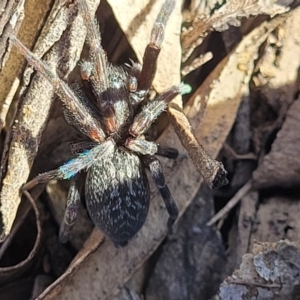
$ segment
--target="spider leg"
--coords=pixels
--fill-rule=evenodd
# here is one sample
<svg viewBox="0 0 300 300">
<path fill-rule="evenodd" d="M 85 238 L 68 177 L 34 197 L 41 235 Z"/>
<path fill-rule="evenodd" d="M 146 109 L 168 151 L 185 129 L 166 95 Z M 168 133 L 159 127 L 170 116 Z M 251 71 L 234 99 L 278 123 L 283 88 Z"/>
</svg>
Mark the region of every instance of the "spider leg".
<svg viewBox="0 0 300 300">
<path fill-rule="evenodd" d="M 78 213 L 78 209 L 80 205 L 80 193 L 78 180 L 79 176 L 77 175 L 71 179 L 71 183 L 68 195 L 66 207 L 63 220 L 61 225 L 60 228 L 59 234 L 59 238 L 62 243 L 66 243 L 69 240 L 71 231 L 74 225 L 77 218 Z"/>
<path fill-rule="evenodd" d="M 138 138 L 127 138 L 125 145 L 126 148 L 139 153 L 143 155 L 147 155 L 148 154 L 153 155 L 158 152 L 158 147 L 156 143 L 151 141 L 148 141 L 141 137 L 136 137 Z"/>
<path fill-rule="evenodd" d="M 176 148 L 168 147 L 157 145 L 157 152 L 154 154 L 158 155 L 171 159 L 177 159 L 179 156 L 179 152 Z"/>
<path fill-rule="evenodd" d="M 96 146 L 97 144 L 98 143 L 87 141 L 84 141 L 80 142 L 72 142 L 68 144 L 68 147 L 71 153 L 76 154 L 88 149 L 90 149 Z"/>
<path fill-rule="evenodd" d="M 77 157 L 70 160 L 59 168 L 39 175 L 24 185 L 21 189 L 23 191 L 32 189 L 36 185 L 40 183 L 45 183 L 52 179 L 61 180 L 66 179 L 70 179 L 82 170 L 89 168 L 93 164 L 94 164 L 96 159 L 104 155 L 105 154 L 107 156 L 112 155 L 115 147 L 115 144 L 113 140 L 110 139 L 105 142 L 89 150 L 87 150 L 79 154 Z"/>
<path fill-rule="evenodd" d="M 79 10 L 83 18 L 85 25 L 87 28 L 87 42 L 90 46 L 89 55 L 89 61 L 91 62 L 92 70 L 90 70 L 90 74 L 93 74 L 92 78 L 90 78 L 93 83 L 95 90 L 99 96 L 103 92 L 109 87 L 108 80 L 106 75 L 107 71 L 107 59 L 106 54 L 104 50 L 101 45 L 101 37 L 99 29 L 97 23 L 91 15 L 89 9 L 85 0 L 79 0 L 78 3 Z"/>
<path fill-rule="evenodd" d="M 167 105 L 173 98 L 182 93 L 184 89 L 184 85 L 180 85 L 178 86 L 174 86 L 169 89 L 156 97 L 154 100 L 150 101 L 145 105 L 143 106 L 141 111 L 135 118 L 132 125 L 129 130 L 129 132 L 132 136 L 136 137 L 144 133 L 151 125 L 160 114 L 166 109 Z"/>
<path fill-rule="evenodd" d="M 101 142 L 105 139 L 105 135 L 101 128 L 101 123 L 97 120 L 98 116 L 94 111 L 85 105 L 83 99 L 80 99 L 70 88 L 66 83 L 59 78 L 57 74 L 50 69 L 47 65 L 38 58 L 23 45 L 16 37 L 12 36 L 10 39 L 18 49 L 26 58 L 29 63 L 41 74 L 49 81 L 54 88 L 55 92 L 60 98 L 63 104 L 64 108 L 64 112 L 67 120 L 70 124 L 75 126 L 78 130 L 93 140 L 97 142 Z"/>
<path fill-rule="evenodd" d="M 112 100 L 109 93 L 110 84 L 109 83 L 109 65 L 106 54 L 101 45 L 101 37 L 97 22 L 91 15 L 89 9 L 85 0 L 79 0 L 78 3 L 79 10 L 87 28 L 87 35 L 86 40 L 90 47 L 88 60 L 82 64 L 81 73 L 82 78 L 91 82 L 96 99 L 96 105 L 100 111 L 103 117 L 105 125 L 109 133 L 117 132 L 117 125 Z"/>
<path fill-rule="evenodd" d="M 167 212 L 168 210 L 169 218 L 167 224 L 168 229 L 171 234 L 172 232 L 172 226 L 178 217 L 179 211 L 176 203 L 172 196 L 168 187 L 165 183 L 165 180 L 160 162 L 159 161 L 155 156 L 150 155 L 146 155 L 142 157 L 142 160 L 146 166 L 148 166 L 152 177 L 163 199 L 166 206 Z"/>
<path fill-rule="evenodd" d="M 174 9 L 176 1 L 172 0 L 166 0 L 163 5 L 159 13 L 152 29 L 150 41 L 145 50 L 143 60 L 143 64 L 141 72 L 138 78 L 138 90 L 148 91 L 152 83 L 156 70 L 156 64 L 158 55 L 159 55 L 162 44 L 164 37 L 164 33 L 165 27 L 170 15 Z"/>
<path fill-rule="evenodd" d="M 128 138 L 125 143 L 125 147 L 130 150 L 136 152 L 137 152 L 143 155 L 154 155 L 154 154 L 162 156 L 171 159 L 177 159 L 179 156 L 184 157 L 186 156 L 183 154 L 179 154 L 178 150 L 174 148 L 168 147 L 163 147 L 151 141 L 148 141 L 141 137 L 136 137 L 138 138 Z"/>
</svg>

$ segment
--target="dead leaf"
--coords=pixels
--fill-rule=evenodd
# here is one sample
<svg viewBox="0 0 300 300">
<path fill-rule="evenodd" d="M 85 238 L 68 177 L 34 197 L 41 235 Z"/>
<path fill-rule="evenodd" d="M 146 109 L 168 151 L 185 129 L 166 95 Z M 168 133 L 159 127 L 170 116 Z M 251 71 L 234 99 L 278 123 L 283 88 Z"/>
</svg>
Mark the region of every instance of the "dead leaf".
<svg viewBox="0 0 300 300">
<path fill-rule="evenodd" d="M 108 2 L 112 8 L 116 18 L 121 28 L 124 32 L 130 44 L 138 57 L 139 62 L 142 62 L 144 51 L 149 42 L 151 30 L 163 2 L 161 1 L 150 1 L 146 0 L 137 2 L 132 0 L 123 0 L 121 6 L 119 0 L 108 0 Z M 176 5 L 171 15 L 166 27 L 162 49 L 159 56 L 157 64 L 157 71 L 154 80 L 153 85 L 156 91 L 161 92 L 173 85 L 178 85 L 180 81 L 181 51 L 180 42 L 180 32 L 182 20 L 181 9 L 181 1 L 176 1 Z"/>
<path fill-rule="evenodd" d="M 35 157 L 37 153 L 42 133 L 46 125 L 53 99 L 53 89 L 47 80 L 38 75 L 31 81 L 30 88 L 22 100 L 10 133 L 6 137 L 6 145 L 10 145 L 10 152 L 4 152 L 1 163 L 3 171 L 7 165 L 7 170 L 4 178 L 2 178 L 3 184 L 0 196 L 1 202 L 1 210 L 4 227 L 3 234 L 5 236 L 9 234 L 20 200 L 19 192 L 21 187 L 27 180 Z M 82 26 L 82 20 L 80 16 L 77 17 L 67 31 L 56 28 L 58 32 L 63 34 L 59 42 L 54 45 L 44 58 L 50 67 L 56 69 L 57 65 L 61 59 L 61 50 L 69 43 L 68 57 L 71 61 L 70 66 L 74 67 L 79 58 L 81 52 L 76 49 L 83 48 L 85 37 L 84 32 L 79 30 Z M 74 16 L 69 14 L 72 8 L 66 4 L 58 7 L 65 13 L 64 23 L 58 23 L 62 28 L 66 28 L 69 24 L 68 20 Z M 53 12 L 56 16 L 56 6 L 54 6 Z M 93 9 L 96 9 L 97 3 L 94 3 Z M 71 71 L 68 67 L 65 74 Z M 31 4 L 30 10 L 35 6 Z M 57 14 L 60 18 L 62 14 Z"/>
<path fill-rule="evenodd" d="M 239 270 L 236 270 L 233 275 L 227 278 L 220 287 L 218 295 L 215 299 L 223 299 L 234 298 L 238 295 L 242 299 L 248 300 L 261 299 L 290 299 L 297 295 L 297 289 L 300 279 L 298 274 L 300 254 L 299 243 L 295 243 L 284 240 L 277 243 L 261 243 L 257 242 L 254 244 L 252 253 L 245 254 Z"/>
<path fill-rule="evenodd" d="M 279 17 L 271 21 L 265 22 L 246 36 L 243 39 L 236 49 L 217 66 L 193 95 L 187 104 L 184 110 L 189 117 L 190 122 L 196 133 L 196 136 L 211 157 L 216 157 L 225 141 L 230 130 L 235 120 L 237 110 L 242 99 L 249 94 L 249 83 L 254 67 L 254 62 L 257 57 L 259 48 L 273 30 L 286 19 L 283 17 Z M 205 115 L 201 114 L 205 105 Z"/>
<path fill-rule="evenodd" d="M 298 100 L 291 105 L 295 98 L 299 88 L 298 81 L 298 76 L 300 61 L 300 40 L 295 31 L 298 25 L 298 21 L 300 16 L 300 7 L 289 13 L 289 18 L 280 26 L 279 37 L 280 55 L 275 55 L 276 48 L 268 47 L 258 67 L 259 72 L 255 80 L 257 88 L 266 101 L 274 111 L 279 111 L 281 121 L 285 116 L 285 121 L 281 129 L 278 134 L 269 154 L 265 156 L 263 162 L 253 174 L 254 182 L 255 187 L 259 189 L 277 186 L 283 186 L 287 187 L 299 185 L 300 179 L 298 170 L 299 168 L 298 152 L 300 139 L 298 126 L 300 115 L 300 101 Z M 291 106 L 286 114 L 286 112 L 290 104 Z"/>
<path fill-rule="evenodd" d="M 300 100 L 296 100 L 291 106 L 287 113 L 285 121 L 282 128 L 278 134 L 276 139 L 272 146 L 271 152 L 267 155 L 265 157 L 262 163 L 253 174 L 254 186 L 259 189 L 281 186 L 286 188 L 291 187 L 299 186 L 300 180 L 299 170 L 300 166 L 298 157 L 300 142 L 300 137 L 298 127 L 300 116 Z"/>
</svg>

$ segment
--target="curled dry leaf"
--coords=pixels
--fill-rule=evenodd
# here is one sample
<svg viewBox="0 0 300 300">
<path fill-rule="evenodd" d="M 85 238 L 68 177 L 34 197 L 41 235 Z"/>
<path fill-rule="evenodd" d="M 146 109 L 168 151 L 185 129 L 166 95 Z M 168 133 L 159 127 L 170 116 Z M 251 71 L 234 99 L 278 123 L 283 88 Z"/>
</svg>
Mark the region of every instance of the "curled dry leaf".
<svg viewBox="0 0 300 300">
<path fill-rule="evenodd" d="M 169 115 L 173 126 L 177 134 L 180 139 L 182 144 L 188 152 L 189 156 L 192 160 L 197 169 L 202 176 L 204 180 L 209 186 L 211 188 L 219 188 L 228 183 L 226 176 L 227 173 L 224 168 L 222 163 L 215 160 L 210 157 L 199 143 L 196 138 L 192 131 L 191 126 L 187 118 L 184 114 L 182 110 L 175 105 L 171 104 L 168 109 Z"/>
<path fill-rule="evenodd" d="M 278 14 L 282 14 L 288 11 L 289 8 L 276 4 L 277 0 L 260 0 L 256 1 L 250 0 L 244 0 L 242 1 L 230 1 L 226 4 L 222 6 L 210 17 L 209 22 L 214 29 L 219 31 L 223 31 L 229 28 L 229 25 L 236 26 L 241 26 L 240 18 L 254 16 L 262 14 L 270 15 L 271 18 Z"/>
<path fill-rule="evenodd" d="M 211 16 L 204 15 L 202 11 L 197 10 L 190 27 L 183 31 L 182 35 L 183 57 L 183 61 L 186 61 L 194 49 L 201 44 L 208 32 L 212 30 L 223 31 L 228 29 L 229 25 L 236 26 L 241 26 L 240 18 L 254 16 L 262 14 L 266 14 L 272 17 L 278 14 L 286 13 L 290 8 L 277 4 L 276 5 L 277 0 L 261 0 L 257 1 L 249 0 L 244 0 L 242 1 L 229 1 L 218 9 L 217 8 Z"/>
<path fill-rule="evenodd" d="M 35 200 L 31 197 L 29 193 L 26 194 L 30 203 L 25 203 L 21 208 L 20 212 L 12 230 L 13 231 L 12 235 L 9 240 L 6 240 L 1 246 L 0 251 L 2 256 L 9 245 L 6 245 L 11 243 L 11 240 L 16 232 L 23 223 L 24 221 L 24 216 L 26 217 L 30 211 L 31 208 L 33 208 L 35 213 L 37 233 L 33 246 L 30 252 L 24 260 L 17 264 L 12 266 L 4 267 L 0 267 L 0 284 L 2 285 L 6 283 L 11 282 L 16 279 L 21 277 L 26 271 L 28 271 L 33 264 L 36 260 L 36 255 L 40 246 L 41 242 L 42 232 L 40 217 L 38 209 Z"/>
<path fill-rule="evenodd" d="M 298 171 L 300 167 L 299 157 L 300 137 L 299 131 L 300 109 L 300 99 L 297 99 L 291 106 L 287 113 L 285 121 L 282 128 L 278 134 L 276 139 L 272 146 L 271 152 L 265 156 L 262 163 L 253 174 L 254 186 L 259 189 L 281 186 L 287 188 L 299 186 L 300 182 L 300 176 Z"/>
</svg>

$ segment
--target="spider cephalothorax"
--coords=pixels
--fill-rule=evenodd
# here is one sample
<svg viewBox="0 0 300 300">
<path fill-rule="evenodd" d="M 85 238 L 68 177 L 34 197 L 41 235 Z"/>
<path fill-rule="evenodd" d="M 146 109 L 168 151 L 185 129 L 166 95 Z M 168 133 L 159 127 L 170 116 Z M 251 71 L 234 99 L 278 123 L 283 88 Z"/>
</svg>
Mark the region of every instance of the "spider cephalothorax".
<svg viewBox="0 0 300 300">
<path fill-rule="evenodd" d="M 100 43 L 101 39 L 99 31 L 89 11 L 85 0 L 78 0 L 79 11 L 82 15 L 87 27 L 87 42 L 89 46 L 89 58 L 81 64 L 81 71 L 82 79 L 88 81 L 93 91 L 93 99 L 88 98 L 81 88 L 72 89 L 19 42 L 16 38 L 12 37 L 14 43 L 36 70 L 45 76 L 54 87 L 63 104 L 65 117 L 67 121 L 89 138 L 91 142 L 76 144 L 72 147 L 80 152 L 76 157 L 57 169 L 40 175 L 25 185 L 22 189 L 29 189 L 38 183 L 47 181 L 51 179 L 72 179 L 64 219 L 60 232 L 60 239 L 65 242 L 68 238 L 70 230 L 74 224 L 80 200 L 80 193 L 78 187 L 78 172 L 85 170 L 87 174 L 85 185 L 85 196 L 88 210 L 92 220 L 116 245 L 124 246 L 139 230 L 144 223 L 147 216 L 150 196 L 148 180 L 145 172 L 145 168 L 149 169 L 152 177 L 164 200 L 169 214 L 168 228 L 171 228 L 178 215 L 178 210 L 175 202 L 165 182 L 160 163 L 154 154 L 176 159 L 178 155 L 176 149 L 161 147 L 155 143 L 146 140 L 143 135 L 160 113 L 166 109 L 167 103 L 177 95 L 184 92 L 184 86 L 174 86 L 150 101 L 147 97 L 155 72 L 157 58 L 162 44 L 165 26 L 175 4 L 175 0 L 166 0 L 163 5 L 151 32 L 150 42 L 146 48 L 142 65 L 135 63 L 124 68 L 112 66 L 107 60 L 106 55 Z"/>
</svg>

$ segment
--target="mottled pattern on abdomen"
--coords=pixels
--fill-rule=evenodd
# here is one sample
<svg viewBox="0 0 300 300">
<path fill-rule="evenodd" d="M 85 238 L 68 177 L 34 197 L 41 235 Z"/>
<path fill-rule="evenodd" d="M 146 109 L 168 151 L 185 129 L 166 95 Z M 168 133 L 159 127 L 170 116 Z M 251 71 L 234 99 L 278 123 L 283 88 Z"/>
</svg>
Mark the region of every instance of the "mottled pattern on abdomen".
<svg viewBox="0 0 300 300">
<path fill-rule="evenodd" d="M 141 163 L 140 158 L 136 155 L 116 148 L 115 152 L 111 155 L 103 159 L 99 158 L 97 162 L 90 167 L 87 174 L 85 190 L 85 194 L 87 206 L 90 216 L 95 225 L 102 231 L 116 244 L 121 246 L 126 245 L 128 241 L 137 233 L 144 223 L 148 212 L 149 202 L 150 196 L 148 180 Z"/>
</svg>

